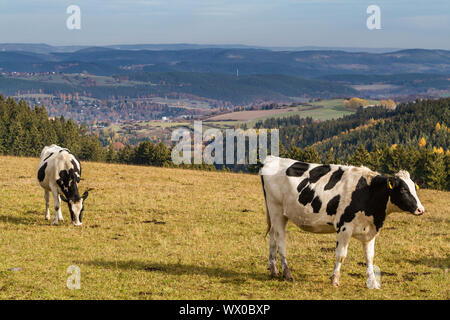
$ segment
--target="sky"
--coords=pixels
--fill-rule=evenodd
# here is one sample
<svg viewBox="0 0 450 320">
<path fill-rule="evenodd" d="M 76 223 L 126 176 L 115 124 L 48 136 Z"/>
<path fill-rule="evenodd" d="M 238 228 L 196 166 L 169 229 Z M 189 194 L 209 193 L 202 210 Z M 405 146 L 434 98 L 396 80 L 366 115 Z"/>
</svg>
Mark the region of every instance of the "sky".
<svg viewBox="0 0 450 320">
<path fill-rule="evenodd" d="M 223 44 L 241 44 L 257 46 L 319 46 L 350 47 L 450 49 L 450 0 L 291 0 L 86 0 L 0 0 L 0 43 L 45 43 L 53 45 L 91 45 L 172 43 Z M 66 21 L 70 15 L 66 12 L 68 5 L 78 5 L 81 10 L 81 30 L 69 30 L 66 26 Z M 381 29 L 369 30 L 366 25 L 366 21 L 370 15 L 366 12 L 368 5 L 379 5 L 380 11 Z"/>
</svg>

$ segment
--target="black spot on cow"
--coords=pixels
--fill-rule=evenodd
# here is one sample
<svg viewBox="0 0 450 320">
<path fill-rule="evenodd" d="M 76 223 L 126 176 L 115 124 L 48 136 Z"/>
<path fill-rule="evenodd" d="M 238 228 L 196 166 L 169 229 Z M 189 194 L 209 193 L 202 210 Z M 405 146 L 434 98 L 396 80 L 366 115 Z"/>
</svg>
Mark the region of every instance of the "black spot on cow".
<svg viewBox="0 0 450 320">
<path fill-rule="evenodd" d="M 366 216 L 373 216 L 374 224 L 377 231 L 382 227 L 386 216 L 386 208 L 389 196 L 388 185 L 387 180 L 388 178 L 380 176 L 376 176 L 372 180 L 369 186 L 365 177 L 360 178 L 355 189 L 352 193 L 350 204 L 345 209 L 337 225 L 338 233 L 340 229 L 346 222 L 351 222 L 354 218 L 357 212 L 364 212 Z"/>
<path fill-rule="evenodd" d="M 47 166 L 47 162 L 46 162 L 39 168 L 38 173 L 38 179 L 41 183 L 45 178 L 45 171 Z"/>
<path fill-rule="evenodd" d="M 72 159 L 71 162 L 73 166 L 74 172 L 79 173 L 80 173 L 80 171 L 76 162 L 76 161 Z"/>
<path fill-rule="evenodd" d="M 72 159 L 71 162 L 73 166 L 74 172 L 79 174 L 78 175 L 76 178 L 77 183 L 81 182 L 80 181 L 81 172 L 81 168 L 79 168 L 76 162 Z"/>
<path fill-rule="evenodd" d="M 78 178 L 73 168 L 72 167 L 69 171 L 65 170 L 61 170 L 59 173 L 59 179 L 56 180 L 57 185 L 59 186 L 62 192 L 66 199 L 71 200 L 75 202 L 79 201 L 81 197 L 80 197 L 77 185 L 77 182 Z"/>
<path fill-rule="evenodd" d="M 346 227 L 343 227 L 342 231 L 344 232 L 346 229 Z"/>
<path fill-rule="evenodd" d="M 68 205 L 70 213 L 71 219 L 73 221 L 75 221 L 75 215 L 72 208 L 72 205 L 69 201 Z M 81 221 L 81 216 L 80 218 L 80 223 Z"/>
<path fill-rule="evenodd" d="M 332 227 L 333 223 L 329 222 L 327 222 L 327 225 L 331 225 Z"/>
<path fill-rule="evenodd" d="M 50 153 L 43 161 L 45 162 L 47 160 L 54 154 L 52 153 Z"/>
<path fill-rule="evenodd" d="M 339 243 L 337 240 L 336 245 L 336 249 L 338 247 Z"/>
<path fill-rule="evenodd" d="M 319 196 L 316 196 L 313 200 L 311 204 L 313 209 L 314 214 L 315 213 L 319 213 L 320 209 L 322 205 L 322 201 L 320 200 Z"/>
<path fill-rule="evenodd" d="M 340 195 L 337 195 L 331 199 L 328 203 L 326 209 L 327 215 L 334 215 L 337 213 L 337 209 L 339 205 L 340 199 Z"/>
<path fill-rule="evenodd" d="M 81 176 L 82 171 L 81 164 L 80 160 L 79 159 L 76 155 L 72 154 L 71 154 L 76 160 L 77 161 L 79 165 L 78 170 L 79 168 L 79 175 Z"/>
<path fill-rule="evenodd" d="M 393 185 L 393 189 L 390 192 L 390 196 L 391 202 L 397 206 L 401 209 L 408 212 L 414 213 L 417 208 L 417 202 L 414 196 L 411 194 L 407 185 L 401 178 L 396 177 L 391 179 L 391 184 Z"/>
<path fill-rule="evenodd" d="M 299 177 L 303 175 L 309 168 L 309 164 L 307 163 L 300 162 L 296 162 L 290 166 L 286 171 L 286 175 L 288 176 L 295 177 Z"/>
<path fill-rule="evenodd" d="M 299 185 L 298 184 L 297 191 L 300 193 L 303 189 L 308 183 L 308 181 L 309 183 L 308 178 L 304 179 Z"/>
<path fill-rule="evenodd" d="M 329 172 L 331 171 L 331 169 L 330 165 L 321 165 L 311 169 L 311 171 L 309 173 L 309 181 L 312 183 L 314 183 L 318 181 L 318 180 Z"/>
<path fill-rule="evenodd" d="M 325 185 L 324 190 L 329 190 L 333 188 L 341 179 L 344 173 L 344 170 L 343 170 L 340 168 L 332 174 L 327 184 Z"/>
<path fill-rule="evenodd" d="M 308 186 L 304 188 L 300 194 L 299 197 L 298 201 L 302 204 L 305 205 L 309 203 L 313 200 L 314 196 L 314 190 L 313 190 Z"/>
</svg>

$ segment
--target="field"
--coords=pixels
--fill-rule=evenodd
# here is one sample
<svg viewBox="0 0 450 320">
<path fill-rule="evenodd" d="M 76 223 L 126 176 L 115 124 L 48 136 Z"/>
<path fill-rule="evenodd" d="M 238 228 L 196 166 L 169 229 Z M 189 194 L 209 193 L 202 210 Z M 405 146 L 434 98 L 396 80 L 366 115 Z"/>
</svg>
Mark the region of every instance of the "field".
<svg viewBox="0 0 450 320">
<path fill-rule="evenodd" d="M 278 109 L 260 110 L 255 110 L 245 111 L 233 112 L 219 115 L 206 119 L 209 121 L 245 121 L 257 119 L 265 117 L 273 117 L 281 113 L 291 113 L 299 110 L 297 107 L 291 107 L 289 108 Z"/>
<path fill-rule="evenodd" d="M 36 182 L 35 173 L 38 159 L 28 158 L 0 157 L 1 178 L 0 201 L 0 299 L 279 299 L 449 299 L 450 236 L 449 232 L 450 212 L 450 193 L 420 189 L 419 196 L 427 211 L 423 217 L 416 217 L 401 213 L 390 216 L 377 240 L 375 263 L 382 270 L 381 290 L 368 290 L 365 286 L 365 269 L 361 245 L 355 240 L 351 240 L 348 256 L 341 271 L 341 287 L 333 288 L 330 284 L 329 277 L 334 264 L 335 235 L 318 235 L 305 233 L 292 224 L 288 224 L 288 258 L 295 281 L 291 283 L 276 279 L 269 280 L 267 265 L 268 239 L 263 238 L 266 228 L 264 203 L 259 177 L 253 175 L 147 167 L 84 163 L 83 174 L 79 189 L 94 188 L 87 200 L 82 228 L 71 226 L 67 206 L 63 207 L 64 222 L 58 226 L 52 226 L 45 220 L 43 192 Z M 70 290 L 66 287 L 67 267 L 77 265 L 81 271 L 81 290 Z"/>
<path fill-rule="evenodd" d="M 289 107 L 280 109 L 258 110 L 234 112 L 219 115 L 206 119 L 209 121 L 234 121 L 247 124 L 249 127 L 253 126 L 256 121 L 263 120 L 270 118 L 281 118 L 295 115 L 299 115 L 302 117 L 311 117 L 316 120 L 326 120 L 339 118 L 354 113 L 354 110 L 343 107 L 344 99 L 329 99 L 331 100 L 326 100 L 311 102 L 307 105 L 301 105 L 293 107 Z M 371 104 L 377 104 L 378 101 L 374 100 L 367 100 Z"/>
</svg>

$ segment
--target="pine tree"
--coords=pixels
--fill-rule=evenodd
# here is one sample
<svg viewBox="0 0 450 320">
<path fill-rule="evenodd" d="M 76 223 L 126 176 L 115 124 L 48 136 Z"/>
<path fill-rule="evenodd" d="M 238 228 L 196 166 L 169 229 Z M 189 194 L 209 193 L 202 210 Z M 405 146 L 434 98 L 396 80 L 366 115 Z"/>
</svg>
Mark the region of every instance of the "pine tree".
<svg viewBox="0 0 450 320">
<path fill-rule="evenodd" d="M 334 148 L 332 146 L 327 152 L 325 162 L 327 164 L 335 164 L 336 162 L 336 160 L 334 152 Z"/>
<path fill-rule="evenodd" d="M 447 184 L 446 178 L 447 176 L 447 172 L 446 164 L 444 161 L 444 155 L 442 154 L 433 152 L 430 148 L 422 151 L 420 157 L 418 161 L 416 172 L 418 176 L 425 186 L 430 188 L 437 189 L 443 189 Z"/>
<path fill-rule="evenodd" d="M 305 162 L 314 163 L 320 163 L 321 161 L 319 154 L 315 148 L 313 147 L 306 147 L 303 152 L 303 157 L 301 160 Z"/>
<path fill-rule="evenodd" d="M 370 157 L 370 155 L 366 148 L 362 145 L 359 145 L 355 152 L 354 153 L 350 158 L 348 162 L 348 163 L 352 165 L 357 166 L 365 165 L 368 161 Z"/>
</svg>

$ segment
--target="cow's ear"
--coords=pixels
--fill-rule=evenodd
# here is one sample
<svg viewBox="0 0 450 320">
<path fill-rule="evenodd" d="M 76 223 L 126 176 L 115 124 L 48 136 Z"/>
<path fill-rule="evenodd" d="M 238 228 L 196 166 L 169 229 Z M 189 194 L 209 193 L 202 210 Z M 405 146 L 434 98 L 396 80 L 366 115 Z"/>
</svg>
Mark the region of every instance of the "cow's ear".
<svg viewBox="0 0 450 320">
<path fill-rule="evenodd" d="M 85 191 L 82 196 L 81 198 L 84 200 L 86 200 L 89 194 L 89 192 L 87 191 Z"/>
<path fill-rule="evenodd" d="M 61 200 L 67 203 L 70 202 L 66 199 L 68 198 L 65 198 L 65 196 L 61 194 L 60 195 Z"/>
</svg>

